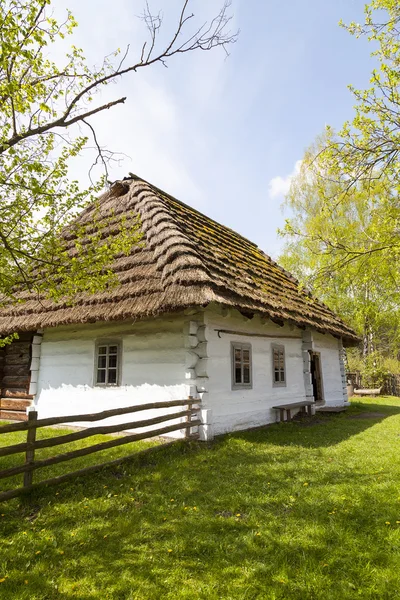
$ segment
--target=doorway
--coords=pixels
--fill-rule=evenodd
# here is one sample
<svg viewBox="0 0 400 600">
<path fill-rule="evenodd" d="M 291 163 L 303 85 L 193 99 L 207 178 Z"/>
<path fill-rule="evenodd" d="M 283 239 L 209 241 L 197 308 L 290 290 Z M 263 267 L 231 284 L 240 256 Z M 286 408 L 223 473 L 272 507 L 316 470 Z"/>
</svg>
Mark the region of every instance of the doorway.
<svg viewBox="0 0 400 600">
<path fill-rule="evenodd" d="M 310 364 L 312 384 L 314 399 L 315 403 L 320 404 L 324 404 L 323 389 L 322 375 L 321 362 L 321 358 L 320 353 L 314 352 L 310 352 L 311 358 L 311 366 Z"/>
</svg>

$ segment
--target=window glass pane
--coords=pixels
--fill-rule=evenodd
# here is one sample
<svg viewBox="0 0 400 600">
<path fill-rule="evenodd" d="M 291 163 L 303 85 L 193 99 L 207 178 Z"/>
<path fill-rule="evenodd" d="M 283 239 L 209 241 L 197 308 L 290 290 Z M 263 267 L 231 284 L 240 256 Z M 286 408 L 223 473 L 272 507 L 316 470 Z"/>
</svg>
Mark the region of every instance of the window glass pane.
<svg viewBox="0 0 400 600">
<path fill-rule="evenodd" d="M 248 349 L 243 349 L 243 361 L 245 362 L 249 362 L 250 358 L 250 353 Z"/>
<path fill-rule="evenodd" d="M 280 371 L 275 370 L 274 373 L 274 379 L 275 383 L 278 383 L 280 379 L 279 372 Z"/>
<path fill-rule="evenodd" d="M 243 369 L 243 383 L 249 384 L 250 382 L 250 370 L 249 366 L 244 366 Z"/>
<path fill-rule="evenodd" d="M 240 348 L 235 348 L 235 362 L 240 362 L 242 357 L 241 350 Z"/>
<path fill-rule="evenodd" d="M 97 383 L 105 383 L 106 379 L 106 371 L 102 369 L 100 371 L 100 368 L 97 372 Z"/>
<path fill-rule="evenodd" d="M 113 384 L 115 384 L 117 381 L 117 370 L 115 369 L 109 369 L 108 374 L 108 383 Z"/>
<path fill-rule="evenodd" d="M 98 356 L 98 368 L 105 368 L 106 366 L 106 360 L 107 360 L 105 355 L 100 355 L 102 356 Z"/>
<path fill-rule="evenodd" d="M 235 383 L 242 383 L 241 376 L 241 368 L 239 367 L 235 367 Z"/>
<path fill-rule="evenodd" d="M 103 355 L 107 354 L 107 346 L 99 346 L 98 350 L 98 354 L 101 355 Z"/>
<path fill-rule="evenodd" d="M 112 368 L 116 368 L 117 364 L 117 355 L 112 355 L 110 356 L 109 357 L 109 367 Z"/>
<path fill-rule="evenodd" d="M 116 346 L 112 345 L 114 346 L 109 346 L 109 354 L 117 354 L 117 346 Z"/>
<path fill-rule="evenodd" d="M 280 373 L 280 381 L 283 382 L 285 381 L 285 374 L 283 369 Z"/>
</svg>

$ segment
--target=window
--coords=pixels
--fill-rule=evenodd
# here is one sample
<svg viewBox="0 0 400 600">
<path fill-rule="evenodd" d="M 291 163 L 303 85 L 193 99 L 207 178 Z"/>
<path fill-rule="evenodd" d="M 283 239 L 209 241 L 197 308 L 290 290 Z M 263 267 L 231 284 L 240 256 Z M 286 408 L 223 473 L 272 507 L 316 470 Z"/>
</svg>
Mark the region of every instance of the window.
<svg viewBox="0 0 400 600">
<path fill-rule="evenodd" d="M 232 389 L 251 388 L 252 386 L 252 378 L 251 355 L 251 344 L 246 344 L 235 343 L 231 345 L 232 359 Z"/>
<path fill-rule="evenodd" d="M 285 353 L 284 346 L 278 345 L 272 345 L 272 358 L 273 380 L 273 386 L 286 386 L 285 361 Z"/>
<path fill-rule="evenodd" d="M 101 386 L 115 386 L 119 385 L 119 378 L 120 348 L 119 344 L 115 342 L 107 343 L 99 342 L 96 347 L 96 359 L 95 380 L 95 384 Z"/>
</svg>

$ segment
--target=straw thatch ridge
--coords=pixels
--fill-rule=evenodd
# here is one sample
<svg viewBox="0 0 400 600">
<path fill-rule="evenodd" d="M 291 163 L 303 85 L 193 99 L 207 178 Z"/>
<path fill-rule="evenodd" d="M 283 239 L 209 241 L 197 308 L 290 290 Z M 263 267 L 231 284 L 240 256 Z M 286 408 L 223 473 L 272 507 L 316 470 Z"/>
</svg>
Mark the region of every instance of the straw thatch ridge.
<svg viewBox="0 0 400 600">
<path fill-rule="evenodd" d="M 223 226 L 136 176 L 115 183 L 95 204 L 85 209 L 77 219 L 77 225 L 86 227 L 89 234 L 93 229 L 93 218 L 107 220 L 106 236 L 117 235 L 122 217 L 126 219 L 126 226 L 134 222 L 134 216 L 139 215 L 145 243 L 135 247 L 129 256 L 117 256 L 112 267 L 120 282 L 116 287 L 93 295 L 79 294 L 72 307 L 66 303 L 37 298 L 29 294 L 24 294 L 24 302 L 1 309 L 0 332 L 23 331 L 66 324 L 141 318 L 196 306 L 205 306 L 213 302 L 237 308 L 247 315 L 259 313 L 279 323 L 288 322 L 303 328 L 308 327 L 343 338 L 344 342 L 349 344 L 358 342 L 357 334 L 323 304 L 301 288 L 296 279 L 279 266 L 253 243 L 228 228 Z M 74 237 L 73 231 L 66 231 L 65 238 L 72 245 Z"/>
</svg>

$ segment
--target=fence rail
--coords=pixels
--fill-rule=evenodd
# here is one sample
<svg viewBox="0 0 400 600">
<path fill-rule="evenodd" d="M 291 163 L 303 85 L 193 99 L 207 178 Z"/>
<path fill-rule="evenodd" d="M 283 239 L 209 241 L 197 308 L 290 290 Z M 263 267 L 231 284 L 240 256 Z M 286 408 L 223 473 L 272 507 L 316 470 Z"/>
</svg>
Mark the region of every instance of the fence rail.
<svg viewBox="0 0 400 600">
<path fill-rule="evenodd" d="M 0 457 L 13 455 L 24 452 L 25 456 L 24 464 L 0 470 L 0 480 L 20 474 L 24 475 L 22 487 L 0 492 L 0 501 L 6 500 L 16 497 L 42 485 L 52 485 L 73 477 L 89 473 L 105 466 L 117 464 L 135 455 L 131 454 L 119 459 L 108 461 L 38 482 L 33 484 L 33 475 L 36 470 L 115 447 L 141 440 L 164 435 L 171 432 L 181 430 L 185 430 L 185 438 L 193 438 L 197 436 L 192 432 L 192 428 L 200 426 L 201 422 L 198 417 L 200 400 L 190 398 L 183 400 L 151 403 L 93 413 L 49 418 L 39 420 L 35 411 L 29 412 L 28 421 L 0 426 L 0 434 L 22 431 L 27 431 L 27 438 L 25 442 L 0 448 Z M 40 440 L 36 440 L 36 433 L 39 428 L 62 424 L 99 421 L 108 418 L 147 410 L 171 408 L 174 407 L 188 407 L 180 411 L 138 421 L 131 421 L 120 424 L 110 425 L 101 425 L 66 434 Z M 35 451 L 39 449 L 58 446 L 73 442 L 97 435 L 106 435 L 125 431 L 129 429 L 139 429 L 168 422 L 178 419 L 185 420 L 148 431 L 129 434 L 90 446 L 67 452 L 43 459 L 35 460 Z"/>
<path fill-rule="evenodd" d="M 387 395 L 400 396 L 400 375 L 396 374 L 389 374 L 385 377 L 383 381 L 371 381 L 369 380 L 365 381 L 365 377 L 358 371 L 354 372 L 347 372 L 346 377 L 348 384 L 351 384 L 356 390 L 363 387 L 372 388 L 382 388 L 381 394 Z"/>
</svg>

